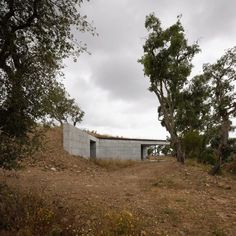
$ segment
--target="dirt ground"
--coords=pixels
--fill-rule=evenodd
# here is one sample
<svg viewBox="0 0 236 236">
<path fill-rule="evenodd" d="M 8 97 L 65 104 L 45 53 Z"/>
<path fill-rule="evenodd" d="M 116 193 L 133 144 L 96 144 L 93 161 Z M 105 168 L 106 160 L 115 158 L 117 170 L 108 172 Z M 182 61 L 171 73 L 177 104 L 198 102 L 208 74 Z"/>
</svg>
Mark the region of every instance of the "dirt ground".
<svg viewBox="0 0 236 236">
<path fill-rule="evenodd" d="M 20 170 L 16 171 L 6 171 L 0 170 L 0 181 L 4 181 L 10 186 L 14 186 L 25 190 L 29 189 L 35 192 L 43 193 L 51 198 L 60 200 L 61 208 L 66 207 L 73 212 L 73 216 L 83 229 L 85 235 L 97 235 L 92 231 L 98 224 L 102 225 L 104 216 L 116 212 L 128 212 L 138 223 L 141 235 L 214 235 L 218 236 L 225 235 L 236 235 L 236 179 L 229 176 L 209 176 L 205 168 L 197 165 L 184 165 L 178 164 L 173 158 L 163 158 L 158 161 L 147 161 L 134 163 L 128 167 L 115 170 L 111 170 L 95 165 L 94 163 L 64 154 L 64 157 L 68 158 L 67 165 L 58 157 L 58 162 L 53 148 L 51 159 L 46 160 L 41 157 L 41 161 L 29 164 Z"/>
</svg>

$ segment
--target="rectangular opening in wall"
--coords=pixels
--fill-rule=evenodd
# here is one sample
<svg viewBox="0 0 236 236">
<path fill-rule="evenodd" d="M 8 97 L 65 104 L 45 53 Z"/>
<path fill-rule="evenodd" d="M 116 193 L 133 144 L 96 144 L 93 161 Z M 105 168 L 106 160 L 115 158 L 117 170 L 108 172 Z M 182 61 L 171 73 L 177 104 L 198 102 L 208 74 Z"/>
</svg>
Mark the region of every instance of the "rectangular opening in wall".
<svg viewBox="0 0 236 236">
<path fill-rule="evenodd" d="M 144 147 L 141 143 L 141 160 L 144 160 Z"/>
<path fill-rule="evenodd" d="M 92 140 L 90 140 L 90 158 L 96 158 L 96 142 Z"/>
</svg>

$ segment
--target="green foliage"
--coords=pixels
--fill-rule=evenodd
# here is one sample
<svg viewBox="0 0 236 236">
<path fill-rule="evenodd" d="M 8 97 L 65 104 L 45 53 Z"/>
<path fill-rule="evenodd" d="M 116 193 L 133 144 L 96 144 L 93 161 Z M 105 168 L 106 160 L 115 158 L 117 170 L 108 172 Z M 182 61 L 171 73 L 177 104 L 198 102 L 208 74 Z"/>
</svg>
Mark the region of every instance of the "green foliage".
<svg viewBox="0 0 236 236">
<path fill-rule="evenodd" d="M 209 99 L 210 91 L 210 87 L 204 75 L 198 75 L 191 79 L 184 90 L 182 94 L 181 103 L 178 104 L 176 122 L 177 128 L 180 133 L 193 132 L 197 130 L 198 132 L 202 132 L 206 133 L 212 121 L 210 112 L 211 106 Z"/>
<path fill-rule="evenodd" d="M 234 152 L 229 141 L 229 133 L 231 129 L 231 119 L 236 116 L 236 94 L 235 89 L 236 67 L 236 47 L 234 47 L 228 50 L 227 50 L 225 54 L 213 64 L 205 64 L 203 67 L 204 75 L 208 82 L 210 86 L 211 91 L 210 96 L 210 101 L 212 109 L 212 118 L 214 122 L 213 128 L 215 132 L 215 134 L 212 138 L 211 142 L 216 154 L 217 158 L 217 166 L 215 166 L 211 173 L 214 174 L 220 171 L 221 164 L 227 160 L 230 155 Z"/>
<path fill-rule="evenodd" d="M 152 14 L 146 17 L 145 26 L 149 33 L 148 37 L 143 47 L 144 51 L 144 54 L 139 61 L 143 65 L 145 76 L 149 77 L 150 83 L 149 90 L 155 93 L 159 101 L 160 105 L 158 109 L 159 119 L 164 127 L 165 127 L 170 134 L 172 147 L 174 148 L 177 155 L 177 160 L 184 162 L 184 155 L 181 149 L 180 139 L 178 133 L 177 125 L 178 109 L 183 100 L 183 89 L 189 75 L 190 75 L 192 67 L 192 60 L 195 54 L 199 52 L 199 48 L 197 44 L 189 45 L 186 38 L 185 39 L 184 29 L 180 21 L 180 17 L 178 17 L 177 22 L 165 30 L 162 29 L 160 21 L 154 14 Z"/>
<path fill-rule="evenodd" d="M 186 133 L 185 133 L 182 139 L 182 141 L 186 156 L 186 158 L 190 159 L 194 159 L 201 163 L 214 165 L 216 163 L 216 159 L 215 155 L 214 150 L 211 146 L 207 145 L 206 139 L 205 135 L 201 134 L 200 135 L 198 131 L 190 131 Z"/>
<path fill-rule="evenodd" d="M 204 140 L 203 136 L 198 133 L 199 132 L 193 131 L 191 132 L 185 133 L 183 138 L 182 139 L 183 145 L 185 152 L 187 158 L 199 159 L 202 153 L 204 146 Z"/>
<path fill-rule="evenodd" d="M 17 142 L 19 141 L 9 137 L 7 135 L 1 134 L 0 137 L 0 166 L 7 169 L 16 168 L 17 164 L 16 159 L 18 158 L 19 160 L 22 156 L 23 151 L 22 148 L 21 143 Z"/>
<path fill-rule="evenodd" d="M 88 23 L 85 17 L 78 12 L 78 7 L 83 2 L 79 0 L 68 0 L 56 1 L 40 0 L 28 1 L 1 0 L 0 23 L 1 28 L 0 41 L 0 73 L 1 77 L 0 81 L 1 93 L 0 126 L 4 132 L 12 136 L 17 137 L 26 136 L 27 133 L 37 120 L 44 118 L 47 114 L 44 108 L 43 98 L 50 93 L 51 85 L 56 83 L 55 79 L 59 74 L 62 65 L 62 60 L 72 54 L 75 56 L 80 52 L 86 50 L 74 37 L 71 31 L 71 27 L 75 25 L 78 30 L 94 32 L 92 27 Z"/>
<path fill-rule="evenodd" d="M 46 114 L 48 114 L 47 118 L 53 122 L 55 121 L 55 120 L 61 124 L 64 122 L 68 122 L 71 121 L 74 125 L 75 126 L 76 124 L 81 122 L 84 115 L 84 113 L 76 103 L 74 99 L 70 98 L 69 94 L 66 92 L 62 84 L 56 83 L 52 85 L 48 95 L 44 97 L 43 104 L 44 104 L 43 108 Z"/>
<path fill-rule="evenodd" d="M 164 145 L 161 150 L 162 153 L 166 156 L 170 155 L 174 152 L 173 151 L 170 145 Z"/>
<path fill-rule="evenodd" d="M 19 167 L 19 165 L 18 161 L 29 155 L 31 155 L 37 151 L 42 148 L 45 128 L 41 128 L 35 127 L 29 135 L 29 137 L 22 138 L 10 137 L 2 131 L 0 134 L 0 167 L 7 169 L 15 169 Z"/>
<path fill-rule="evenodd" d="M 129 236 L 135 235 L 139 235 L 141 230 L 140 228 L 141 228 L 138 221 L 137 220 L 131 212 L 126 210 L 124 210 L 120 212 L 108 212 L 105 216 L 105 218 L 102 231 L 101 230 L 101 235 L 109 235 L 113 236 L 126 235 L 131 235 Z"/>
<path fill-rule="evenodd" d="M 236 67 L 236 47 L 227 50 L 225 54 L 213 64 L 205 64 L 203 67 L 203 74 L 198 75 L 191 79 L 188 79 L 192 68 L 192 60 L 195 54 L 199 52 L 199 48 L 197 44 L 189 45 L 185 37 L 184 30 L 179 16 L 175 24 L 164 30 L 162 29 L 160 20 L 153 14 L 146 17 L 145 26 L 149 33 L 148 37 L 143 47 L 145 53 L 139 61 L 144 67 L 144 73 L 150 80 L 150 91 L 155 93 L 158 99 L 160 104 L 158 108 L 159 119 L 170 134 L 170 142 L 178 161 L 184 162 L 184 152 L 188 158 L 194 158 L 203 163 L 217 164 L 213 172 L 219 171 L 222 162 L 228 161 L 235 152 L 235 148 L 229 140 L 229 132 L 231 129 L 231 119 L 236 116 L 236 94 L 235 89 Z"/>
<path fill-rule="evenodd" d="M 34 129 L 36 121 L 48 121 L 48 117 L 61 119 L 62 116 L 69 116 L 74 124 L 81 121 L 83 113 L 73 99 L 68 98 L 61 84 L 56 82 L 56 78 L 62 76 L 61 70 L 63 67 L 62 60 L 71 55 L 75 57 L 87 49 L 74 36 L 71 29 L 73 27 L 82 32 L 87 31 L 94 33 L 94 28 L 87 22 L 86 17 L 79 13 L 82 0 L 62 0 L 58 1 L 38 0 L 0 0 L 0 102 L 0 127 L 4 135 L 1 139 L 7 136 L 6 143 L 8 139 L 20 139 L 16 142 L 28 142 L 29 133 Z M 55 110 L 50 110 L 51 104 L 45 102 L 47 99 L 53 101 L 56 108 L 58 108 L 60 117 L 58 118 Z M 60 105 L 66 101 L 66 108 Z"/>
</svg>

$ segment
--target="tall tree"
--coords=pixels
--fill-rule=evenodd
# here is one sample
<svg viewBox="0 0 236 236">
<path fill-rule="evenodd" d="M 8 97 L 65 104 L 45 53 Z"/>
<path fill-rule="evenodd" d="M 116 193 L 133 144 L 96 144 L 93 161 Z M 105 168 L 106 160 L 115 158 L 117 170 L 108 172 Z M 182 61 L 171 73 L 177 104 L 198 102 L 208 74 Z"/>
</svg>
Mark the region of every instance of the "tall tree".
<svg viewBox="0 0 236 236">
<path fill-rule="evenodd" d="M 199 48 L 197 44 L 189 45 L 186 38 L 185 39 L 184 29 L 180 21 L 180 17 L 178 17 L 177 22 L 173 25 L 166 29 L 162 29 L 160 20 L 153 14 L 146 17 L 145 26 L 149 33 L 148 37 L 143 47 L 145 53 L 139 61 L 144 67 L 144 73 L 150 80 L 150 85 L 149 90 L 155 93 L 159 101 L 160 105 L 158 111 L 160 120 L 169 133 L 171 144 L 176 153 L 177 161 L 184 163 L 185 158 L 176 124 L 177 113 L 179 105 L 182 101 L 182 93 L 184 85 L 187 81 L 187 79 L 191 72 L 192 66 L 191 62 L 194 55 L 199 52 Z"/>
<path fill-rule="evenodd" d="M 216 174 L 220 169 L 223 160 L 224 154 L 229 148 L 229 132 L 231 128 L 231 119 L 236 116 L 236 94 L 235 90 L 236 70 L 236 47 L 233 47 L 226 52 L 216 63 L 212 64 L 208 64 L 204 65 L 204 75 L 207 79 L 211 87 L 211 103 L 213 110 L 213 117 L 215 125 L 216 135 L 215 139 L 218 141 L 215 144 L 215 153 L 218 161 L 214 168 L 212 169 L 211 174 Z"/>
<path fill-rule="evenodd" d="M 43 97 L 49 93 L 50 85 L 56 81 L 55 79 L 60 73 L 62 66 L 62 60 L 72 54 L 75 56 L 85 49 L 75 38 L 72 32 L 72 27 L 81 31 L 95 31 L 86 20 L 86 16 L 81 15 L 79 11 L 82 0 L 0 0 L 0 97 L 0 127 L 3 132 L 12 137 L 25 137 L 37 120 L 45 116 L 45 109 L 42 108 L 43 104 Z"/>
</svg>

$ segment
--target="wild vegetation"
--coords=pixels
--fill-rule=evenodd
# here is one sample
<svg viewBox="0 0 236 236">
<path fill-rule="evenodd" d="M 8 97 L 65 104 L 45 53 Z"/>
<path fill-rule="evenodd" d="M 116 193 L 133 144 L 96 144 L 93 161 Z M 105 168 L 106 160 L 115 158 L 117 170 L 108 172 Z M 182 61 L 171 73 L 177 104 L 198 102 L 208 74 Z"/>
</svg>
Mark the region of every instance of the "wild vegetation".
<svg viewBox="0 0 236 236">
<path fill-rule="evenodd" d="M 203 73 L 192 78 L 190 76 L 193 67 L 192 62 L 194 55 L 200 51 L 198 44 L 196 43 L 189 45 L 179 16 L 175 24 L 166 29 L 162 29 L 160 20 L 153 14 L 146 17 L 145 26 L 149 33 L 148 37 L 143 47 L 145 53 L 139 61 L 144 66 L 144 73 L 150 80 L 150 85 L 149 90 L 157 96 L 159 103 L 158 111 L 159 119 L 170 135 L 170 141 L 173 152 L 179 162 L 184 163 L 185 158 L 196 158 L 200 161 L 215 164 L 214 168 L 209 173 L 214 174 L 219 173 L 222 164 L 232 159 L 235 154 L 235 147 L 234 140 L 229 138 L 229 133 L 232 128 L 232 120 L 236 115 L 236 96 L 234 83 L 236 78 L 236 47 L 227 50 L 224 55 L 213 64 L 207 64 L 203 65 Z"/>
<path fill-rule="evenodd" d="M 79 11 L 84 0 L 0 0 L 0 168 L 0 197 L 0 235 L 30 235 L 142 235 L 234 235 L 236 231 L 235 179 L 232 174 L 236 174 L 235 141 L 229 138 L 232 118 L 236 117 L 236 105 L 234 88 L 236 59 L 236 48 L 229 49 L 216 63 L 203 65 L 203 74 L 190 78 L 193 58 L 200 50 L 197 43 L 189 45 L 179 16 L 175 24 L 166 29 L 162 29 L 160 20 L 152 14 L 147 16 L 145 26 L 149 32 L 148 38 L 144 46 L 144 55 L 139 61 L 144 67 L 144 74 L 150 78 L 150 91 L 155 93 L 160 103 L 158 111 L 160 121 L 170 134 L 170 147 L 166 146 L 161 151 L 166 154 L 173 153 L 182 164 L 187 157 L 186 166 L 180 165 L 171 158 L 164 158 L 156 162 L 109 161 L 97 160 L 91 161 L 71 156 L 62 149 L 62 130 L 58 128 L 51 129 L 50 125 L 66 122 L 76 125 L 82 120 L 84 113 L 75 101 L 66 91 L 60 79 L 62 78 L 63 59 L 73 55 L 75 61 L 77 56 L 86 50 L 86 46 L 75 38 L 71 29 L 95 34 L 95 30 Z M 209 173 L 216 174 L 223 168 L 222 176 L 210 176 L 206 173 L 211 167 L 207 164 L 216 165 Z M 16 171 L 4 170 L 16 167 L 20 163 L 21 168 Z"/>
<path fill-rule="evenodd" d="M 211 176 L 206 173 L 212 167 L 198 163 L 192 159 L 187 159 L 184 166 L 180 164 L 170 157 L 160 158 L 159 162 L 137 162 L 130 165 L 112 168 L 111 162 L 107 165 L 92 162 L 79 157 L 71 156 L 63 150 L 62 141 L 62 132 L 61 127 L 47 130 L 44 151 L 37 152 L 32 158 L 22 160 L 21 169 L 17 171 L 0 169 L 0 235 L 6 236 L 15 235 L 19 236 L 32 235 L 88 235 L 117 236 L 140 235 L 144 236 L 151 235 L 194 235 L 207 235 L 212 236 L 221 235 L 234 236 L 236 228 L 236 207 L 235 203 L 236 185 L 236 179 L 232 175 L 225 172 L 226 166 L 223 167 L 223 174 L 219 176 Z"/>
<path fill-rule="evenodd" d="M 34 135 L 38 136 L 37 127 L 39 122 L 42 124 L 57 121 L 61 123 L 70 121 L 75 125 L 82 120 L 84 113 L 71 97 L 66 92 L 62 83 L 58 82 L 60 77 L 63 76 L 61 70 L 63 67 L 62 61 L 67 57 L 73 55 L 75 59 L 78 54 L 86 50 L 86 47 L 75 39 L 71 29 L 73 27 L 82 32 L 88 31 L 94 33 L 94 29 L 86 20 L 86 16 L 79 13 L 79 9 L 83 1 L 79 0 L 63 0 L 59 1 L 37 0 L 1 0 L 0 3 L 0 109 L 0 137 L 2 145 L 0 147 L 0 153 L 4 160 L 0 159 L 0 165 L 6 167 L 10 166 L 5 163 L 8 151 L 11 150 L 8 160 L 16 159 L 24 155 L 25 150 L 22 146 L 28 146 L 35 144 L 32 140 Z M 17 149 L 14 153 L 12 147 L 13 145 Z"/>
</svg>

